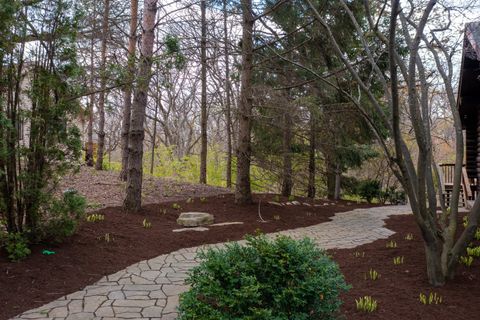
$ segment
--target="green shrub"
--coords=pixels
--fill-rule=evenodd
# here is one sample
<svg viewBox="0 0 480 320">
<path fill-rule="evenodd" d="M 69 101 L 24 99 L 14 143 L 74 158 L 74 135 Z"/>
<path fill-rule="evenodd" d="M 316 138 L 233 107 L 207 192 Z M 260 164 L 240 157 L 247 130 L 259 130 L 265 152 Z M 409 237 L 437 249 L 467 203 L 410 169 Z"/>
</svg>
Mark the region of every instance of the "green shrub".
<svg viewBox="0 0 480 320">
<path fill-rule="evenodd" d="M 79 220 L 83 218 L 85 212 L 86 204 L 85 198 L 78 194 L 76 190 L 68 189 L 70 190 L 65 191 L 61 200 L 53 200 L 50 208 L 49 217 L 42 225 L 42 239 L 53 242 L 59 243 L 64 241 L 76 232 Z"/>
<path fill-rule="evenodd" d="M 355 196 L 357 195 L 359 184 L 360 186 L 360 181 L 354 177 L 344 176 L 341 180 L 341 188 L 346 195 Z"/>
<path fill-rule="evenodd" d="M 404 191 L 397 190 L 396 187 L 392 186 L 383 191 L 379 191 L 379 199 L 382 204 L 388 202 L 395 205 L 400 204 L 405 204 L 406 202 L 406 195 Z"/>
<path fill-rule="evenodd" d="M 180 320 L 195 319 L 277 319 L 281 320 L 296 319 L 334 319 L 341 304 L 338 294 L 349 289 L 338 267 L 325 253 L 316 248 L 313 242 L 308 239 L 297 241 L 287 237 L 279 237 L 272 241 L 263 236 L 247 236 L 247 245 L 229 244 L 225 249 L 205 251 L 198 255 L 204 261 L 192 270 L 187 282 L 192 288 L 180 296 L 179 316 Z"/>
<path fill-rule="evenodd" d="M 18 261 L 23 259 L 30 255 L 31 251 L 28 247 L 28 241 L 26 237 L 21 233 L 10 233 L 5 236 L 4 243 L 9 259 L 13 261 Z"/>
<path fill-rule="evenodd" d="M 358 190 L 358 195 L 369 203 L 371 203 L 373 199 L 378 197 L 380 196 L 381 188 L 380 182 L 376 180 L 364 180 L 359 183 Z"/>
</svg>

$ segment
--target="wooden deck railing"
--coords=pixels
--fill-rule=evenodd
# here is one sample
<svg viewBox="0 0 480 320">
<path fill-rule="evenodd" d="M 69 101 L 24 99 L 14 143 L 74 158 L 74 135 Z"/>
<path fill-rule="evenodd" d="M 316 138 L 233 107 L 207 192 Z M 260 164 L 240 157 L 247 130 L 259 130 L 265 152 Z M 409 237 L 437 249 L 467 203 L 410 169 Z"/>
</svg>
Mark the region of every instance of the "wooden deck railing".
<svg viewBox="0 0 480 320">
<path fill-rule="evenodd" d="M 447 199 L 450 199 L 450 194 L 453 189 L 454 174 L 455 164 L 439 164 L 440 169 L 442 192 Z M 467 200 L 474 200 L 476 196 L 477 187 L 476 182 L 477 184 L 477 179 L 471 179 L 468 177 L 465 165 L 462 167 L 461 184 L 461 191 L 463 192 L 464 202 L 465 206 L 467 204 Z"/>
</svg>

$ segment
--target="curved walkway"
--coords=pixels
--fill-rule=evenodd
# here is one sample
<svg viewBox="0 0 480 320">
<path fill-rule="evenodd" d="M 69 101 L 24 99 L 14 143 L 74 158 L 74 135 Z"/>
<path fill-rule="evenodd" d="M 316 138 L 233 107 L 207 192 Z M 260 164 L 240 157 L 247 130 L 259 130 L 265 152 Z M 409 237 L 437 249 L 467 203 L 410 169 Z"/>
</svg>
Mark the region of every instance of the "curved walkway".
<svg viewBox="0 0 480 320">
<path fill-rule="evenodd" d="M 220 247 L 225 244 L 218 244 L 190 248 L 186 248 L 148 260 L 142 261 L 114 274 L 104 277 L 93 285 L 88 286 L 82 290 L 63 297 L 39 308 L 28 311 L 12 319 L 53 319 L 70 320 L 77 319 L 81 320 L 96 319 L 101 320 L 124 319 L 175 319 L 178 302 L 178 295 L 188 288 L 183 284 L 188 271 L 199 262 L 194 258 L 199 250 L 209 247 Z M 411 212 L 408 206 L 390 206 L 356 210 L 335 214 L 331 221 L 312 226 L 269 234 L 270 238 L 281 234 L 296 238 L 310 237 L 322 248 L 326 249 L 341 248 L 351 248 L 391 236 L 394 232 L 384 227 L 384 221 L 388 216 L 406 214 Z"/>
</svg>

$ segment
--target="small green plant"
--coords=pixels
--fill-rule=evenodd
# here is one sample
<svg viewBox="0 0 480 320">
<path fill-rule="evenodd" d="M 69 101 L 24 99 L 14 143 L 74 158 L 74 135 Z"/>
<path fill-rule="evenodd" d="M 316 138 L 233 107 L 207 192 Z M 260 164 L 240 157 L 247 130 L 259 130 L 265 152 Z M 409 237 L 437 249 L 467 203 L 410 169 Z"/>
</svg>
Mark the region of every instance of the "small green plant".
<svg viewBox="0 0 480 320">
<path fill-rule="evenodd" d="M 386 248 L 397 248 L 397 244 L 396 241 L 392 240 L 386 243 Z"/>
<path fill-rule="evenodd" d="M 288 198 L 288 201 L 294 201 L 295 200 L 295 196 L 294 195 L 290 195 Z"/>
<path fill-rule="evenodd" d="M 480 240 L 480 228 L 477 228 L 476 232 L 474 236 L 474 237 L 476 240 Z"/>
<path fill-rule="evenodd" d="M 105 242 L 109 243 L 114 240 L 112 235 L 109 233 L 105 233 L 104 237 L 103 238 Z"/>
<path fill-rule="evenodd" d="M 178 203 L 174 203 L 172 206 L 172 208 L 176 210 L 180 210 L 181 208 L 181 207 Z"/>
<path fill-rule="evenodd" d="M 5 248 L 8 254 L 8 258 L 12 261 L 16 262 L 21 260 L 25 258 L 30 255 L 31 251 L 28 247 L 28 241 L 24 234 L 20 233 L 8 233 L 5 239 Z"/>
<path fill-rule="evenodd" d="M 362 297 L 358 298 L 360 299 L 355 299 L 356 305 L 357 310 L 364 312 L 370 313 L 376 311 L 378 306 L 377 301 L 370 296 L 366 296 Z"/>
<path fill-rule="evenodd" d="M 412 233 L 408 233 L 405 237 L 405 240 L 410 241 L 414 239 L 414 237 Z"/>
<path fill-rule="evenodd" d="M 468 224 L 468 216 L 464 216 L 463 219 L 463 226 L 465 229 Z"/>
<path fill-rule="evenodd" d="M 356 250 L 353 254 L 354 257 L 357 258 L 361 257 L 365 257 L 365 252 L 361 252 L 361 253 L 357 251 Z"/>
<path fill-rule="evenodd" d="M 195 202 L 194 201 L 194 199 L 190 197 L 186 200 L 187 205 L 188 204 Z"/>
<path fill-rule="evenodd" d="M 378 279 L 379 277 L 380 279 L 380 275 L 376 270 L 370 269 L 368 275 L 368 277 L 366 273 L 365 278 L 366 280 L 367 278 L 374 281 Z"/>
<path fill-rule="evenodd" d="M 334 319 L 341 304 L 339 295 L 348 289 L 338 265 L 334 262 L 309 239 L 296 240 L 283 236 L 270 240 L 262 235 L 253 237 L 248 235 L 246 246 L 241 246 L 235 243 L 229 244 L 223 249 L 212 249 L 200 253 L 198 257 L 202 261 L 199 266 L 193 268 L 186 282 L 190 285 L 190 290 L 180 295 L 179 320 L 196 319 Z"/>
<path fill-rule="evenodd" d="M 86 219 L 87 222 L 96 222 L 103 221 L 105 220 L 105 216 L 102 214 L 91 214 L 87 216 Z"/>
<path fill-rule="evenodd" d="M 470 267 L 472 264 L 474 260 L 475 259 L 471 256 L 466 256 L 468 257 L 462 256 L 460 258 L 460 263 L 464 264 L 465 266 Z"/>
<path fill-rule="evenodd" d="M 152 227 L 152 223 L 150 222 L 146 219 L 144 219 L 143 222 L 143 227 L 146 229 L 150 229 Z"/>
<path fill-rule="evenodd" d="M 207 202 L 207 198 L 205 197 L 201 197 L 200 200 L 201 203 L 206 203 Z"/>
<path fill-rule="evenodd" d="M 279 195 L 275 195 L 273 198 L 273 201 L 278 202 L 280 202 L 280 196 Z"/>
<path fill-rule="evenodd" d="M 404 263 L 404 257 L 402 256 L 397 256 L 399 257 L 394 257 L 393 260 L 394 265 L 399 265 Z"/>
<path fill-rule="evenodd" d="M 439 295 L 435 292 L 430 292 L 428 296 L 428 298 L 424 293 L 420 293 L 419 296 L 419 300 L 422 304 L 427 305 L 436 304 L 441 304 L 443 300 L 442 296 Z"/>
<path fill-rule="evenodd" d="M 467 255 L 470 256 L 476 257 L 480 257 L 480 246 L 476 246 L 478 247 L 468 248 L 467 249 Z"/>
<path fill-rule="evenodd" d="M 101 203 L 95 202 L 91 202 L 86 205 L 86 208 L 93 210 L 101 208 L 103 205 Z"/>
</svg>

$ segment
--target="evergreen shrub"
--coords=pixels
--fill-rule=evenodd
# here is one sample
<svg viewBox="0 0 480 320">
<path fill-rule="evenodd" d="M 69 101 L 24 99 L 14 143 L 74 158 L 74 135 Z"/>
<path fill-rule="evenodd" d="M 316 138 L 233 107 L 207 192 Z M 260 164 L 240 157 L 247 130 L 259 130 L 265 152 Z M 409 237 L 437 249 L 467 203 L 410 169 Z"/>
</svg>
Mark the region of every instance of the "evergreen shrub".
<svg viewBox="0 0 480 320">
<path fill-rule="evenodd" d="M 63 198 L 59 200 L 54 199 L 51 205 L 48 219 L 46 219 L 42 226 L 42 239 L 47 241 L 60 243 L 64 241 L 76 232 L 79 221 L 84 217 L 86 205 L 86 201 L 84 197 L 78 194 L 76 190 L 70 189 L 63 192 Z"/>
<path fill-rule="evenodd" d="M 357 193 L 361 198 L 366 200 L 368 203 L 372 203 L 373 198 L 378 198 L 381 194 L 381 186 L 380 181 L 367 179 L 360 182 L 359 184 Z"/>
<path fill-rule="evenodd" d="M 5 235 L 1 242 L 3 246 L 4 246 L 10 260 L 16 262 L 21 260 L 27 257 L 31 252 L 28 246 L 28 241 L 24 234 L 18 232 L 14 233 L 10 233 Z"/>
<path fill-rule="evenodd" d="M 297 319 L 334 319 L 341 304 L 339 294 L 349 289 L 337 265 L 324 252 L 315 247 L 314 243 L 308 238 L 299 241 L 283 236 L 270 241 L 264 236 L 248 236 L 246 245 L 228 244 L 225 249 L 209 250 L 198 254 L 203 262 L 192 270 L 187 282 L 192 288 L 180 296 L 179 316 L 180 320 L 201 319 L 276 319 L 280 320 Z"/>
</svg>

